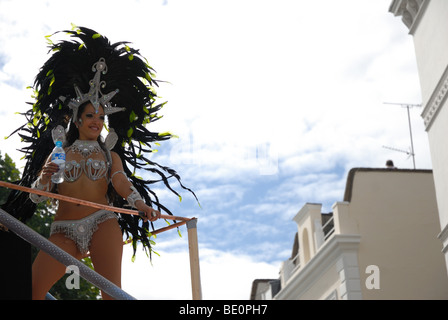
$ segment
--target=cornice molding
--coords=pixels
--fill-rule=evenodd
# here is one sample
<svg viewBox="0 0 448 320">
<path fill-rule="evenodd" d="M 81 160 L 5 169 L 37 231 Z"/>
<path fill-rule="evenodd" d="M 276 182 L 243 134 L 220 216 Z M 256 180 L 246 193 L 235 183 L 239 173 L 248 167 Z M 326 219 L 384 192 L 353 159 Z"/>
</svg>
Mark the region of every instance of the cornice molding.
<svg viewBox="0 0 448 320">
<path fill-rule="evenodd" d="M 448 65 L 440 80 L 432 94 L 422 113 L 422 117 L 424 121 L 426 131 L 429 130 L 437 115 L 443 105 L 446 101 L 448 94 Z"/>
<path fill-rule="evenodd" d="M 324 243 L 316 254 L 306 265 L 301 268 L 296 270 L 287 281 L 285 287 L 282 288 L 273 299 L 278 300 L 290 299 L 294 297 L 293 299 L 299 299 L 302 294 L 318 280 L 327 269 L 334 265 L 347 253 L 351 252 L 357 254 L 359 248 L 361 235 L 335 234 Z"/>
<path fill-rule="evenodd" d="M 401 16 L 403 22 L 409 30 L 409 34 L 413 35 L 416 30 L 427 7 L 429 0 L 393 0 L 389 8 L 389 12 L 393 13 L 396 16 Z"/>
<path fill-rule="evenodd" d="M 448 249 L 448 223 L 439 234 L 437 237 L 441 240 L 443 245 L 442 251 L 445 255 L 447 253 Z"/>
</svg>

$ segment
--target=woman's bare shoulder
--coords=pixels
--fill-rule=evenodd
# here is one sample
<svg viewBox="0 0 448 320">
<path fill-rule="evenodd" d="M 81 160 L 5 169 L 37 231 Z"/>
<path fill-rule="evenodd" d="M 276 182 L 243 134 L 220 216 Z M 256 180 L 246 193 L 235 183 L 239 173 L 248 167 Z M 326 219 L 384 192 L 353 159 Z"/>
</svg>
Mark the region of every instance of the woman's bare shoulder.
<svg viewBox="0 0 448 320">
<path fill-rule="evenodd" d="M 111 157 L 113 161 L 121 161 L 121 160 L 118 154 L 114 151 L 110 151 Z"/>
</svg>

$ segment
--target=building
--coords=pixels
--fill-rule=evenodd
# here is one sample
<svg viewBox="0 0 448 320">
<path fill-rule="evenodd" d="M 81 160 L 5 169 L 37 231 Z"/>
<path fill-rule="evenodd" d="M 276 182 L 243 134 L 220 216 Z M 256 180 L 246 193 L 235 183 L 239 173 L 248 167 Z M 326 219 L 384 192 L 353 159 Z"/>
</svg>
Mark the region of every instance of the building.
<svg viewBox="0 0 448 320">
<path fill-rule="evenodd" d="M 354 168 L 349 172 L 343 201 L 334 203 L 332 213 L 323 214 L 321 204 L 306 203 L 293 219 L 297 224 L 298 230 L 295 236 L 291 257 L 282 264 L 279 279 L 269 279 L 255 280 L 252 286 L 251 299 L 295 300 L 339 299 L 448 299 L 448 277 L 445 263 L 441 250 L 442 245 L 436 236 L 440 229 L 432 170 L 417 170 Z"/>
<path fill-rule="evenodd" d="M 428 136 L 431 158 L 433 169 L 436 194 L 441 228 L 437 236 L 443 244 L 443 252 L 448 266 L 448 196 L 448 165 L 448 149 L 445 145 L 445 141 L 448 134 L 448 108 L 447 104 L 448 82 L 448 1 L 444 0 L 393 0 L 390 6 L 389 11 L 402 19 L 413 39 L 421 88 L 423 111 L 422 115 Z"/>
</svg>

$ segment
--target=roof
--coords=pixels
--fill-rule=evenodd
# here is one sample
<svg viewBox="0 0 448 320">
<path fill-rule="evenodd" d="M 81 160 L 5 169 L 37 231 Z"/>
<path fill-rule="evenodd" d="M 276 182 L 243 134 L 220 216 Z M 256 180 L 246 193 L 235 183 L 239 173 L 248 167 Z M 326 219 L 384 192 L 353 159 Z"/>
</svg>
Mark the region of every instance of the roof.
<svg viewBox="0 0 448 320">
<path fill-rule="evenodd" d="M 347 178 L 346 187 L 344 195 L 344 201 L 349 202 L 351 201 L 352 194 L 353 188 L 353 184 L 354 178 L 356 173 L 361 172 L 379 172 L 402 173 L 432 173 L 432 170 L 426 169 L 404 169 L 376 168 L 364 168 L 360 167 L 358 168 L 352 168 L 349 172 Z"/>
<path fill-rule="evenodd" d="M 252 284 L 251 294 L 250 296 L 250 300 L 256 300 L 257 293 L 259 284 L 268 284 L 273 285 L 273 293 L 271 294 L 275 295 L 280 289 L 280 280 L 278 279 L 255 279 Z"/>
</svg>

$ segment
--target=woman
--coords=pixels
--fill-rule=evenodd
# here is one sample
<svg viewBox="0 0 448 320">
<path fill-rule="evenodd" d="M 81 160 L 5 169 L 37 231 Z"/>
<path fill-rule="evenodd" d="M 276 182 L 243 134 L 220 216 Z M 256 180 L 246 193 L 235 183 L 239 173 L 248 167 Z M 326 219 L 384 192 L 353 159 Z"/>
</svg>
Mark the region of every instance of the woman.
<svg viewBox="0 0 448 320">
<path fill-rule="evenodd" d="M 76 126 L 78 133 L 77 139 L 66 150 L 66 156 L 65 181 L 57 186 L 59 194 L 65 195 L 97 203 L 108 205 L 107 191 L 110 179 L 116 192 L 124 198 L 128 198 L 132 192 L 132 185 L 124 174 L 121 160 L 115 152 L 110 152 L 112 162 L 109 170 L 104 170 L 107 158 L 98 141 L 104 124 L 105 116 L 104 109 L 100 106 L 100 111 L 96 113 L 92 104 L 87 102 L 80 109 Z M 103 210 L 98 211 L 94 208 L 61 201 L 58 206 L 52 227 L 49 240 L 73 256 L 79 259 L 84 258 L 89 251 L 95 270 L 118 286 L 121 287 L 121 266 L 123 239 L 116 214 Z M 44 299 L 46 294 L 55 282 L 65 274 L 66 267 L 47 254 L 41 251 L 34 262 L 32 272 L 33 285 L 32 289 L 33 299 Z M 51 190 L 51 176 L 59 170 L 58 166 L 51 162 L 47 161 L 42 170 L 38 183 L 47 186 Z M 140 198 L 135 203 L 135 207 L 140 211 L 144 212 L 151 222 L 160 218 L 160 212 L 151 208 Z M 83 154 L 79 150 L 81 144 L 93 146 L 95 151 Z M 104 169 L 98 170 L 86 163 L 98 162 L 97 167 Z M 103 292 L 103 299 L 111 299 L 108 295 Z M 77 225 L 81 226 L 82 233 L 78 231 Z M 87 224 L 78 224 L 90 219 Z"/>
<path fill-rule="evenodd" d="M 32 103 L 32 108 L 23 114 L 27 119 L 27 123 L 15 131 L 28 146 L 23 148 L 27 161 L 19 184 L 42 190 L 46 190 L 97 203 L 121 207 L 127 204 L 145 213 L 143 217 L 105 211 L 60 201 L 51 228 L 50 240 L 77 258 L 81 258 L 89 253 L 96 271 L 120 287 L 123 234 L 131 241 L 135 255 L 138 243 L 142 244 L 146 252 L 151 257 L 150 224 L 159 218 L 161 210 L 172 214 L 159 200 L 156 194 L 149 186 L 161 182 L 180 199 L 179 194 L 170 186 L 169 178 L 175 178 L 182 188 L 194 193 L 181 184 L 179 175 L 172 169 L 158 164 L 149 158 L 152 153 L 152 145 L 171 138 L 171 134 L 151 132 L 146 129 L 147 125 L 161 118 L 157 113 L 165 103 L 155 104 L 156 99 L 154 71 L 135 49 L 131 48 L 126 42 L 110 43 L 107 38 L 88 28 L 79 27 L 71 31 L 63 31 L 77 41 L 50 42 L 51 56 L 38 73 L 34 86 L 36 102 Z M 53 283 L 65 273 L 65 267 L 44 253 L 39 253 L 33 265 L 33 298 L 42 299 Z M 25 223 L 34 213 L 37 204 L 47 199 L 36 195 L 12 191 L 3 209 Z M 63 140 L 66 153 L 66 162 L 63 182 L 57 185 L 51 184 L 51 177 L 59 168 L 48 159 L 56 140 Z M 109 134 L 103 143 L 100 138 L 106 115 Z M 137 175 L 137 169 L 146 174 L 142 178 Z M 103 298 L 110 299 L 105 293 Z"/>
</svg>

